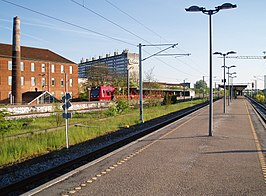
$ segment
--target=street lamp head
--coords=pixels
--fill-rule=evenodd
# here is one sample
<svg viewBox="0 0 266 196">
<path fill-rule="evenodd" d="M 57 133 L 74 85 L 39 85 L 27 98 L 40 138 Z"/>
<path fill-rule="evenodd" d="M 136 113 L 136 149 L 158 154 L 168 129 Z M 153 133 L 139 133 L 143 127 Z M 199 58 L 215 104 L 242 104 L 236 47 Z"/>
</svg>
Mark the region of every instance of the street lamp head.
<svg viewBox="0 0 266 196">
<path fill-rule="evenodd" d="M 226 9 L 230 9 L 235 8 L 238 6 L 236 4 L 226 3 L 225 3 L 220 6 L 216 7 L 216 9 L 221 10 Z"/>
<path fill-rule="evenodd" d="M 236 52 L 234 51 L 229 51 L 231 52 L 227 52 L 226 55 L 232 54 L 236 54 Z"/>
<path fill-rule="evenodd" d="M 224 55 L 220 52 L 214 52 L 213 55 Z"/>
<path fill-rule="evenodd" d="M 232 74 L 230 75 L 236 74 L 238 73 L 234 72 L 229 74 Z"/>
<path fill-rule="evenodd" d="M 231 66 L 229 67 L 231 68 L 235 67 L 237 66 L 233 65 Z"/>
<path fill-rule="evenodd" d="M 203 11 L 204 8 L 203 7 L 195 6 L 191 6 L 191 7 L 184 9 L 188 12 L 198 12 Z"/>
</svg>

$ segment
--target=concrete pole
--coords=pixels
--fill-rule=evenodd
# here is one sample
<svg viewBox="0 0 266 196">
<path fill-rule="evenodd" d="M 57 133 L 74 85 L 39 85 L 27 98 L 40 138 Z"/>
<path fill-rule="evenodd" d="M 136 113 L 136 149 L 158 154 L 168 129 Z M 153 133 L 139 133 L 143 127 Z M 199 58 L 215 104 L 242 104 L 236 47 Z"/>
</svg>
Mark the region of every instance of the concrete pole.
<svg viewBox="0 0 266 196">
<path fill-rule="evenodd" d="M 17 104 L 21 104 L 22 102 L 21 83 L 21 69 L 20 65 L 21 59 L 20 37 L 20 19 L 17 15 L 13 20 L 13 36 L 12 55 L 12 96 L 14 96 L 14 103 Z"/>
</svg>

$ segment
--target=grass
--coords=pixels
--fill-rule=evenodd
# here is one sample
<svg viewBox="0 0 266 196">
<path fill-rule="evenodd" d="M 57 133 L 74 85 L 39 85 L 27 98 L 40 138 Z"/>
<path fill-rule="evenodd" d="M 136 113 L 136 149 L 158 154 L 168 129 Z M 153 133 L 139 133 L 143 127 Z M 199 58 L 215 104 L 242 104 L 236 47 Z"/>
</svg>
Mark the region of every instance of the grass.
<svg viewBox="0 0 266 196">
<path fill-rule="evenodd" d="M 23 137 L 12 139 L 5 138 L 5 136 L 31 131 L 33 132 L 40 129 L 46 129 L 55 126 L 53 123 L 55 116 L 47 118 L 37 118 L 29 123 L 27 126 L 22 126 L 24 120 L 18 120 L 17 122 L 21 128 L 21 129 L 12 130 L 1 137 L 0 154 L 1 157 L 0 162 L 0 167 L 19 162 L 42 154 L 45 154 L 51 151 L 61 149 L 65 147 L 65 128 L 63 127 L 58 129 L 57 131 L 40 134 L 34 134 Z M 70 118 L 70 123 L 82 123 L 83 127 L 69 127 L 69 142 L 71 146 L 94 138 L 119 129 L 121 127 L 133 125 L 139 123 L 139 109 L 132 109 L 126 113 L 111 117 L 107 117 L 104 111 L 84 114 L 75 114 L 71 120 Z M 143 115 L 145 121 L 191 106 L 203 102 L 202 100 L 196 100 L 187 102 L 170 105 L 149 107 L 144 108 Z"/>
</svg>

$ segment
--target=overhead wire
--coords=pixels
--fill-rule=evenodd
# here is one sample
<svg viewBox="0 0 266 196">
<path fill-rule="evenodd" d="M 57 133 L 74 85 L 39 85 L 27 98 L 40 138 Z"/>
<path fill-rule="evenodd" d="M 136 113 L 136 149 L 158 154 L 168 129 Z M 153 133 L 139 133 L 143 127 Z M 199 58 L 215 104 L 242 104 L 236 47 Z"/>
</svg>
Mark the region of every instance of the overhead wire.
<svg viewBox="0 0 266 196">
<path fill-rule="evenodd" d="M 112 37 L 108 35 L 103 34 L 85 27 L 83 27 L 79 25 L 74 24 L 65 20 L 58 18 L 49 15 L 26 7 L 9 1 L 5 0 L 0 0 L 1 1 L 15 6 L 21 8 L 35 13 L 51 19 L 58 21 L 71 26 L 93 33 L 101 36 L 107 38 L 117 41 L 133 46 L 135 46 L 135 44 L 129 42 L 113 37 Z"/>
<path fill-rule="evenodd" d="M 109 19 L 93 10 L 85 6 L 83 1 L 83 4 L 82 4 L 74 0 L 70 0 L 74 3 L 85 9 L 107 21 L 123 30 L 136 37 L 147 43 L 152 44 L 152 43 L 136 34 L 131 31 L 130 31 L 127 29 Z M 181 72 L 187 75 L 194 76 L 190 74 L 180 70 L 173 66 L 172 66 L 160 59 L 159 61 L 162 62 L 166 65 L 178 71 L 179 72 Z M 142 51 L 144 51 L 150 55 L 151 55 L 150 53 L 145 50 Z M 158 60 L 160 58 L 154 57 Z M 159 47 L 156 48 L 160 49 Z"/>
<path fill-rule="evenodd" d="M 108 0 L 103 0 L 106 2 L 111 5 L 111 6 L 115 8 L 130 18 L 134 21 L 138 23 L 139 25 L 143 26 L 143 27 L 157 36 L 161 39 L 162 39 L 167 42 L 169 42 L 169 41 L 159 34 L 151 29 L 141 22 L 126 12 L 124 11 L 120 8 L 114 4 L 112 3 Z M 184 64 L 197 71 L 202 73 L 201 70 L 198 69 L 179 59 L 175 59 L 178 61 Z M 177 46 L 175 47 L 177 48 L 181 51 L 186 53 L 188 52 L 184 50 Z"/>
<path fill-rule="evenodd" d="M 101 36 L 107 38 L 120 42 L 133 46 L 137 46 L 135 44 L 125 41 L 121 39 L 116 38 L 108 35 L 103 34 L 85 27 L 75 24 L 72 23 L 62 19 L 46 14 L 21 5 L 11 2 L 7 0 L 0 0 L 1 1 L 12 5 L 26 10 L 42 16 L 52 19 L 65 24 L 81 29 Z M 155 58 L 158 60 L 168 66 L 174 69 L 187 75 L 193 76 L 190 74 L 180 70 L 173 66 L 172 66 L 158 58 Z M 107 17 L 100 16 L 105 19 L 106 19 L 110 22 L 121 28 L 122 28 L 127 31 L 130 32 L 130 31 L 106 18 Z M 133 35 L 148 43 L 150 43 L 150 42 L 133 33 L 130 33 Z M 144 50 L 142 50 L 149 54 L 151 54 L 150 53 Z M 76 3 L 78 3 L 72 0 L 70 0 Z M 84 5 L 80 4 L 81 5 L 84 7 L 85 7 Z M 95 14 L 96 14 L 98 15 L 99 14 L 95 12 Z"/>
</svg>

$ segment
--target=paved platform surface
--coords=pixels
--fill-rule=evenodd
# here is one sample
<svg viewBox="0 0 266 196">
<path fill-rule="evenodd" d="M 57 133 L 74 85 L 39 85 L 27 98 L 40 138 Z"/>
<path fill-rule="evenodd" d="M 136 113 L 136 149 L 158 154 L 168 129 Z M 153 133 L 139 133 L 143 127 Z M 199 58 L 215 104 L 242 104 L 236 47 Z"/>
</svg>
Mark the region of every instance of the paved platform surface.
<svg viewBox="0 0 266 196">
<path fill-rule="evenodd" d="M 265 127 L 262 127 L 254 112 L 248 102 L 244 98 L 240 98 L 232 101 L 231 105 L 227 109 L 227 113 L 223 114 L 223 100 L 217 101 L 214 105 L 214 130 L 212 138 L 208 136 L 208 107 L 192 114 L 160 130 L 155 133 L 136 142 L 102 160 L 97 161 L 89 166 L 84 170 L 73 176 L 37 194 L 38 195 L 253 195 L 266 195 L 266 169 L 264 153 L 266 147 L 262 144 L 266 138 L 260 138 L 265 136 Z M 259 138 L 255 130 L 260 131 Z"/>
</svg>

